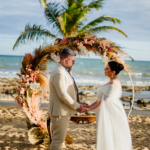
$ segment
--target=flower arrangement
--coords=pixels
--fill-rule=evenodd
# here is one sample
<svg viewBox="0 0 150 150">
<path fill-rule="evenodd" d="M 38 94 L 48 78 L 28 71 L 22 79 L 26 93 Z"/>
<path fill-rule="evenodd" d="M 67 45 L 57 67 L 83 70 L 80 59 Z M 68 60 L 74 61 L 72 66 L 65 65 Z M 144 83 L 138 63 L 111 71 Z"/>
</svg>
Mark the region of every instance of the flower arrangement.
<svg viewBox="0 0 150 150">
<path fill-rule="evenodd" d="M 108 63 L 106 62 L 113 60 L 118 62 L 124 65 L 124 71 L 130 72 L 129 65 L 128 66 L 125 62 L 125 59 L 130 58 L 133 60 L 131 57 L 130 57 L 125 53 L 122 50 L 121 51 L 119 46 L 117 46 L 109 40 L 104 38 L 97 38 L 97 36 L 92 34 L 90 34 L 87 32 L 85 32 L 85 33 L 76 37 L 64 37 L 63 39 L 59 39 L 59 38 L 55 40 L 54 45 L 55 46 L 60 48 L 65 46 L 66 47 L 70 48 L 76 52 L 76 54 L 86 56 L 88 56 L 90 51 L 92 51 L 97 55 L 101 56 L 104 64 L 105 65 Z M 59 54 L 56 55 L 59 56 Z"/>
<path fill-rule="evenodd" d="M 46 123 L 42 121 L 41 114 L 42 116 L 42 112 L 43 111 L 39 110 L 40 95 L 41 97 L 40 90 L 41 90 L 40 83 L 37 83 L 39 71 L 38 70 L 34 71 L 31 69 L 32 65 L 32 64 L 26 66 L 26 74 L 24 76 L 20 74 L 16 74 L 20 77 L 20 85 L 18 85 L 18 95 L 15 99 L 15 101 L 20 105 L 18 106 L 22 107 L 25 113 L 29 119 L 32 125 L 33 124 L 34 124 L 42 128 L 42 129 L 46 129 Z M 27 54 L 26 57 L 28 56 Z M 25 60 L 25 57 L 24 58 Z"/>
<path fill-rule="evenodd" d="M 121 50 L 119 46 L 117 46 L 109 40 L 108 40 L 104 38 L 98 38 L 94 35 L 87 32 L 85 32 L 85 33 L 76 37 L 65 37 L 62 39 L 59 38 L 55 40 L 54 45 L 51 44 L 44 47 L 38 47 L 40 48 L 34 50 L 33 54 L 25 54 L 25 55 L 22 62 L 22 66 L 20 72 L 21 73 L 16 75 L 18 75 L 20 79 L 20 83 L 18 86 L 18 95 L 15 99 L 15 100 L 21 108 L 22 107 L 30 123 L 40 128 L 40 130 L 45 130 L 46 128 L 46 122 L 44 122 L 42 118 L 42 114 L 43 112 L 39 109 L 40 99 L 42 95 L 42 89 L 47 87 L 48 89 L 46 72 L 48 68 L 48 63 L 51 62 L 58 62 L 60 54 L 63 48 L 69 48 L 73 50 L 79 55 L 88 56 L 90 51 L 92 51 L 97 55 L 101 56 L 104 64 L 105 66 L 107 63 L 107 61 L 113 60 L 123 64 L 124 66 L 124 71 L 130 72 L 129 67 L 125 62 L 124 59 L 125 59 L 129 57 L 130 59 L 134 60 Z"/>
</svg>

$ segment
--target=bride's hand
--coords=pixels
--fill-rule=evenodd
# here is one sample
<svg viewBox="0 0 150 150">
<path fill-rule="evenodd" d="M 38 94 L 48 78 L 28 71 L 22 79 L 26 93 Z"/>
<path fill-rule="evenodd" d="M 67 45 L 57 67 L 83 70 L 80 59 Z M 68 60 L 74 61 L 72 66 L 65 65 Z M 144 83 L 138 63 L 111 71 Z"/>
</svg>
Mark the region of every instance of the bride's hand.
<svg viewBox="0 0 150 150">
<path fill-rule="evenodd" d="M 87 113 L 88 112 L 90 111 L 90 108 L 84 107 Z"/>
<path fill-rule="evenodd" d="M 80 102 L 80 105 L 81 103 L 84 107 L 89 106 L 88 104 L 84 102 Z"/>
<path fill-rule="evenodd" d="M 89 105 L 87 105 L 83 107 L 87 108 L 90 108 L 92 106 Z"/>
</svg>

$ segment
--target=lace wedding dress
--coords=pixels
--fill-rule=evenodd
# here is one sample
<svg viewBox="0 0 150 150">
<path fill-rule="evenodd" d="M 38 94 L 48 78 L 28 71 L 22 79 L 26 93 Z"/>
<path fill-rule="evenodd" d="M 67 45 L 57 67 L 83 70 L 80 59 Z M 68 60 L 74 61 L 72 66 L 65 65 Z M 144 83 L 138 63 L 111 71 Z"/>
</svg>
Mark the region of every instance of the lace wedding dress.
<svg viewBox="0 0 150 150">
<path fill-rule="evenodd" d="M 123 106 L 119 98 L 122 94 L 122 91 L 116 87 L 112 85 L 108 84 L 99 88 L 97 91 L 98 100 L 101 100 L 101 104 L 100 108 L 96 110 L 97 124 L 97 150 L 132 150 L 132 146 L 130 130 L 129 127 L 126 114 L 125 113 Z"/>
</svg>

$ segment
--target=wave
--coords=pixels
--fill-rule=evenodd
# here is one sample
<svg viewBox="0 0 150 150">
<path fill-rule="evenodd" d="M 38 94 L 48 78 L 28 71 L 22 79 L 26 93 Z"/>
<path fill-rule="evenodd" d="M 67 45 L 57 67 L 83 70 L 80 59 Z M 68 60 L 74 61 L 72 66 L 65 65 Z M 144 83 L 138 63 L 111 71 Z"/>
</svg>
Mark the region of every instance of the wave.
<svg viewBox="0 0 150 150">
<path fill-rule="evenodd" d="M 12 71 L 0 71 L 0 76 L 3 74 L 7 74 L 5 75 L 10 74 L 10 75 L 13 74 L 15 75 L 19 72 Z"/>
<path fill-rule="evenodd" d="M 107 80 L 100 80 L 86 79 L 75 79 L 76 83 L 79 85 L 99 85 L 100 86 L 105 84 L 109 81 Z M 133 81 L 134 86 L 150 86 L 150 82 L 144 81 Z M 122 85 L 126 85 L 131 86 L 131 81 L 129 80 L 127 81 L 121 81 Z"/>
<path fill-rule="evenodd" d="M 102 74 L 98 73 L 95 72 L 90 71 L 88 71 L 90 72 L 80 72 L 80 74 L 85 75 L 97 75 L 97 76 Z"/>
<path fill-rule="evenodd" d="M 89 71 L 85 71 L 81 72 L 74 72 L 75 74 L 82 75 L 87 75 L 92 76 L 90 75 L 99 76 L 104 76 L 104 73 L 95 72 Z M 135 77 L 150 77 L 150 73 L 134 73 Z M 119 76 L 124 76 L 128 77 L 128 74 L 126 73 L 120 73 Z"/>
<path fill-rule="evenodd" d="M 76 83 L 79 85 L 84 85 L 82 84 L 87 85 L 103 85 L 108 81 L 100 80 L 102 81 L 98 80 L 94 80 L 90 79 L 92 80 L 88 79 L 75 79 Z"/>
<path fill-rule="evenodd" d="M 138 77 L 138 76 L 145 77 L 150 77 L 150 73 L 142 73 L 138 72 L 140 73 L 134 73 L 134 75 Z M 128 76 L 128 74 L 126 73 L 121 73 L 118 75 L 123 76 Z"/>
</svg>

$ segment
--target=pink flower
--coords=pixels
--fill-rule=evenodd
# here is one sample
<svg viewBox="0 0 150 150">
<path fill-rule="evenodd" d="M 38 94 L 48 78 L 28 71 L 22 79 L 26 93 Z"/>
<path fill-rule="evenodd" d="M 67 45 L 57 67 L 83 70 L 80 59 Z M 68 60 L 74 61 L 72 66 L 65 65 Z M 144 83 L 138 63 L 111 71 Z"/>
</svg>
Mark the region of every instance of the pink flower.
<svg viewBox="0 0 150 150">
<path fill-rule="evenodd" d="M 108 47 L 110 47 L 110 44 L 108 43 L 105 45 Z"/>
<path fill-rule="evenodd" d="M 100 42 L 99 47 L 101 47 L 102 49 L 103 46 Z"/>
<path fill-rule="evenodd" d="M 88 44 L 88 42 L 86 38 L 84 41 L 84 44 Z"/>
<path fill-rule="evenodd" d="M 20 94 L 24 95 L 26 90 L 23 88 L 20 89 Z"/>
<path fill-rule="evenodd" d="M 78 39 L 77 41 L 76 39 L 73 43 L 73 45 L 77 45 L 77 43 L 79 43 Z"/>
<path fill-rule="evenodd" d="M 87 42 L 89 43 L 88 44 L 92 46 L 95 41 L 91 40 Z"/>
<path fill-rule="evenodd" d="M 70 38 L 65 38 L 61 40 L 61 44 L 63 45 L 66 45 L 68 43 L 69 39 Z"/>
<path fill-rule="evenodd" d="M 28 78 L 29 76 L 30 75 L 25 75 L 25 78 Z"/>
<path fill-rule="evenodd" d="M 81 42 L 77 44 L 79 46 L 77 47 L 82 47 L 83 45 L 83 43 Z"/>
</svg>

